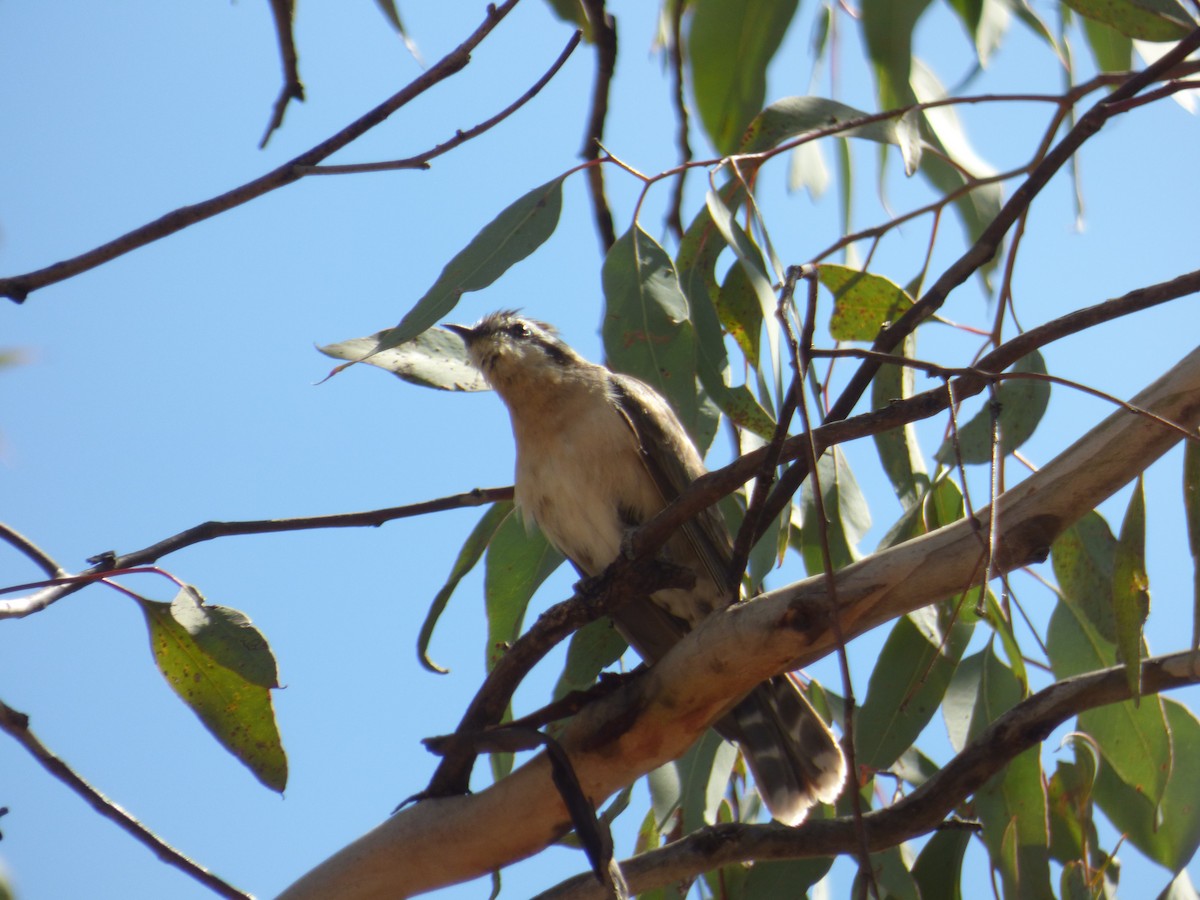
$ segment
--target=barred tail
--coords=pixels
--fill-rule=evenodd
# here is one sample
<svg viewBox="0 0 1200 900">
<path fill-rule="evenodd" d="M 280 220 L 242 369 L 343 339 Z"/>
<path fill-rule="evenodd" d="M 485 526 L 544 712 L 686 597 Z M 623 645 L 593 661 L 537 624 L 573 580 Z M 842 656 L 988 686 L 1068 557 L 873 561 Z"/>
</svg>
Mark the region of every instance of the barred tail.
<svg viewBox="0 0 1200 900">
<path fill-rule="evenodd" d="M 721 734 L 739 743 L 761 794 L 772 816 L 786 825 L 797 825 L 804 819 L 809 808 L 819 802 L 832 802 L 840 792 L 845 778 L 845 761 L 835 737 L 804 696 L 795 677 L 789 674 L 761 684 L 736 706 L 717 726 Z"/>
</svg>

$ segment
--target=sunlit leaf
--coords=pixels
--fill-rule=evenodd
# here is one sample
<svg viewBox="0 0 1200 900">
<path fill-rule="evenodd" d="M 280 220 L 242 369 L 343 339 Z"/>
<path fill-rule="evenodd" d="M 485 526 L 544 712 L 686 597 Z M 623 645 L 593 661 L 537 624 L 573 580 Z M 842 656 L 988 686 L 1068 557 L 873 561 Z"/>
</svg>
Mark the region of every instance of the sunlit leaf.
<svg viewBox="0 0 1200 900">
<path fill-rule="evenodd" d="M 1064 532 L 1052 543 L 1051 560 L 1055 577 L 1066 601 L 1096 629 L 1101 637 L 1110 643 L 1116 643 L 1116 627 L 1112 604 L 1109 600 L 1113 594 L 1113 569 L 1117 542 L 1104 518 L 1092 510 Z"/>
<path fill-rule="evenodd" d="M 871 519 L 869 509 L 844 455 L 838 447 L 826 451 L 819 460 L 818 474 L 826 519 L 824 525 L 827 530 L 830 553 L 835 571 L 845 566 L 860 557 L 857 545 L 870 526 Z M 807 570 L 811 575 L 824 572 L 820 518 L 817 514 L 813 487 L 814 477 L 810 474 L 802 488 L 803 525 L 802 532 L 802 553 Z"/>
<path fill-rule="evenodd" d="M 417 642 L 418 662 L 430 671 L 444 674 L 450 670 L 438 665 L 429 658 L 428 651 L 434 628 L 437 622 L 462 578 L 477 564 L 499 527 L 513 512 L 512 501 L 501 501 L 490 506 L 465 541 L 446 581 L 433 600 L 419 633 Z"/>
<path fill-rule="evenodd" d="M 1082 21 L 1083 29 L 1089 47 L 1100 71 L 1107 72 L 1130 71 L 1133 67 L 1133 40 L 1100 21 L 1084 17 Z"/>
<path fill-rule="evenodd" d="M 727 154 L 735 151 L 740 137 L 751 119 L 762 109 L 765 101 L 767 65 L 779 47 L 798 5 L 797 0 L 696 0 L 692 4 L 692 18 L 688 39 L 687 56 L 698 113 L 708 135 L 720 153 Z"/>
<path fill-rule="evenodd" d="M 577 26 L 583 31 L 584 39 L 590 43 L 593 39 L 593 29 L 584 3 L 580 0 L 545 0 L 558 17 Z"/>
<path fill-rule="evenodd" d="M 1125 664 L 1127 681 L 1135 698 L 1139 697 L 1142 650 L 1142 630 L 1149 612 L 1148 578 L 1145 566 L 1145 504 L 1142 478 L 1138 477 L 1115 549 L 1112 598 L 1117 635 L 1118 658 Z"/>
<path fill-rule="evenodd" d="M 681 789 L 680 798 L 684 832 L 689 833 L 716 821 L 716 807 L 724 793 L 737 753 L 737 749 L 710 728 L 689 750 L 678 762 Z"/>
<path fill-rule="evenodd" d="M 1187 11 L 1173 0 L 1064 0 L 1065 4 L 1083 16 L 1101 22 L 1130 37 L 1150 41 L 1174 41 L 1185 37 L 1195 26 Z"/>
<path fill-rule="evenodd" d="M 913 299 L 900 287 L 885 277 L 835 264 L 822 264 L 819 268 L 819 280 L 833 294 L 835 303 L 830 323 L 830 335 L 838 341 L 873 341 L 883 326 L 891 323 L 913 305 Z"/>
<path fill-rule="evenodd" d="M 919 18 L 929 4 L 929 0 L 864 0 L 860 5 L 863 32 L 868 54 L 875 73 L 881 109 L 891 109 L 912 103 L 913 97 L 909 82 L 911 68 L 913 31 Z"/>
<path fill-rule="evenodd" d="M 1112 767 L 1102 765 L 1097 779 L 1095 791 L 1096 800 L 1112 823 L 1144 854 L 1173 872 L 1177 872 L 1191 860 L 1200 846 L 1200 768 L 1194 764 L 1200 757 L 1200 724 L 1187 708 L 1169 698 L 1161 698 L 1170 731 L 1173 756 L 1181 764 L 1175 765 L 1161 800 L 1161 809 L 1156 809 L 1154 801 Z M 1150 705 L 1151 697 L 1143 699 L 1143 707 Z"/>
<path fill-rule="evenodd" d="M 562 176 L 530 191 L 510 205 L 478 233 L 445 267 L 435 283 L 395 327 L 380 333 L 373 352 L 387 350 L 409 341 L 436 324 L 454 309 L 463 294 L 488 287 L 513 265 L 531 254 L 549 238 L 557 225 L 562 203 Z"/>
<path fill-rule="evenodd" d="M 1003 0 L 950 0 L 950 5 L 960 17 L 975 46 L 977 56 L 981 67 L 986 67 L 992 54 L 999 46 L 1008 27 L 1011 15 L 1008 3 Z"/>
<path fill-rule="evenodd" d="M 744 134 L 739 152 L 746 154 L 764 152 L 801 135 L 869 117 L 868 113 L 834 100 L 816 96 L 793 96 L 776 101 L 754 117 Z M 837 133 L 842 137 L 857 137 L 881 143 L 899 144 L 895 119 L 884 119 L 853 126 Z"/>
<path fill-rule="evenodd" d="M 470 363 L 461 337 L 442 328 L 431 328 L 411 340 L 387 350 L 374 352 L 388 332 L 380 332 L 369 337 L 357 338 L 319 347 L 320 352 L 334 358 L 351 361 L 359 360 L 386 370 L 411 383 L 426 387 L 452 391 L 488 391 L 489 386 L 479 371 Z"/>
<path fill-rule="evenodd" d="M 281 793 L 287 782 L 287 761 L 274 717 L 270 688 L 277 687 L 275 661 L 264 638 L 243 614 L 233 609 L 205 604 L 196 590 L 184 587 L 170 604 L 138 598 L 147 622 L 154 659 L 169 685 L 225 748 L 240 760 L 266 786 Z"/>
<path fill-rule="evenodd" d="M 1161 698 L 1149 695 L 1136 707 L 1131 700 L 1082 712 L 1078 718 L 1079 730 L 1091 736 L 1096 741 L 1106 765 L 1114 770 L 1120 780 L 1141 792 L 1155 804 L 1160 799 L 1171 775 L 1173 754 Z M 1117 663 L 1116 645 L 1101 636 L 1084 615 L 1069 603 L 1060 601 L 1051 615 L 1046 642 L 1050 662 L 1056 678 L 1061 679 L 1110 667 Z"/>
<path fill-rule="evenodd" d="M 995 391 L 999 410 L 1000 451 L 1002 455 L 1008 455 L 1021 446 L 1034 432 L 1048 406 L 1051 386 L 1049 382 L 1042 379 L 1021 378 L 1004 380 Z M 989 403 L 969 421 L 958 428 L 957 439 L 962 462 L 969 465 L 990 463 L 992 458 L 993 411 Z M 1045 374 L 1045 363 L 1036 349 L 1013 365 L 1013 372 Z M 937 459 L 944 464 L 954 464 L 958 459 L 953 442 L 956 435 L 951 435 L 937 453 Z"/>
</svg>

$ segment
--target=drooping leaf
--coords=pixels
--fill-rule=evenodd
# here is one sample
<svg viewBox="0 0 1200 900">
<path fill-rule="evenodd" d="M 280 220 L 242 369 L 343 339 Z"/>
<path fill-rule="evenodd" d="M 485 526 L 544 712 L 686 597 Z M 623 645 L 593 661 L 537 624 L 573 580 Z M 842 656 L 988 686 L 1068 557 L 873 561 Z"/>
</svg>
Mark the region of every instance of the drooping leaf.
<svg viewBox="0 0 1200 900">
<path fill-rule="evenodd" d="M 745 885 L 745 896 L 750 900 L 764 900 L 776 898 L 812 896 L 807 892 L 825 877 L 834 862 L 831 858 L 809 858 L 790 860 L 759 860 L 750 868 Z"/>
<path fill-rule="evenodd" d="M 1192 648 L 1200 647 L 1200 443 L 1193 441 L 1186 441 L 1184 460 L 1183 495 L 1189 545 L 1193 563 L 1193 615 Z"/>
<path fill-rule="evenodd" d="M 151 647 L 158 668 L 177 695 L 188 705 L 214 737 L 267 787 L 282 793 L 287 781 L 287 762 L 274 716 L 269 689 L 277 687 L 275 661 L 264 638 L 243 614 L 230 608 L 208 605 L 193 588 L 183 588 L 170 604 L 138 598 L 148 625 Z"/>
<path fill-rule="evenodd" d="M 1018 448 L 1033 434 L 1049 403 L 1050 383 L 1046 380 L 1021 378 L 1004 380 L 995 392 L 999 410 L 1000 447 L 1002 455 L 1008 455 Z M 992 458 L 993 412 L 990 404 L 981 409 L 970 421 L 958 428 L 957 438 L 963 464 L 989 464 Z M 1013 365 L 1013 372 L 1046 374 L 1045 363 L 1036 349 Z M 935 455 L 940 462 L 953 465 L 958 459 L 951 435 Z"/>
<path fill-rule="evenodd" d="M 862 26 L 868 54 L 874 69 L 881 109 L 892 109 L 912 103 L 913 96 L 908 83 L 911 69 L 913 32 L 919 18 L 929 4 L 929 0 L 864 0 L 860 5 Z"/>
<path fill-rule="evenodd" d="M 857 545 L 870 526 L 871 519 L 869 509 L 843 453 L 837 447 L 833 447 L 820 457 L 817 474 L 820 482 L 832 563 L 836 571 L 860 557 Z M 816 509 L 813 486 L 814 478 L 811 473 L 802 487 L 802 554 L 809 574 L 824 573 L 824 566 L 820 530 L 821 525 Z"/>
<path fill-rule="evenodd" d="M 678 762 L 678 768 L 681 788 L 680 803 L 684 833 L 689 833 L 716 821 L 716 809 L 725 791 L 737 753 L 737 749 L 710 728 Z"/>
<path fill-rule="evenodd" d="M 763 152 L 805 134 L 869 117 L 868 113 L 831 99 L 814 96 L 793 96 L 776 101 L 754 117 L 743 136 L 740 152 L 749 154 Z M 881 143 L 899 144 L 895 119 L 885 119 L 854 126 L 838 132 L 840 137 L 857 137 Z"/>
<path fill-rule="evenodd" d="M 960 17 L 975 46 L 977 57 L 981 67 L 986 67 L 993 52 L 998 48 L 1009 25 L 1011 13 L 1008 3 L 1003 0 L 950 0 L 950 5 Z"/>
<path fill-rule="evenodd" d="M 369 337 L 357 338 L 319 347 L 320 352 L 334 358 L 351 361 L 362 361 L 391 372 L 403 380 L 421 386 L 451 391 L 484 391 L 490 388 L 483 376 L 469 361 L 463 341 L 458 335 L 441 328 L 431 328 L 411 340 L 387 350 L 375 351 L 388 332 L 379 332 Z"/>
<path fill-rule="evenodd" d="M 1096 800 L 1108 818 L 1140 851 L 1172 872 L 1177 872 L 1190 862 L 1200 845 L 1200 769 L 1194 763 L 1200 756 L 1200 724 L 1187 708 L 1168 698 L 1161 698 L 1171 737 L 1173 756 L 1180 764 L 1174 766 L 1158 809 L 1154 801 L 1113 767 L 1101 766 L 1095 789 Z M 1143 699 L 1143 708 L 1150 704 L 1151 697 Z"/>
<path fill-rule="evenodd" d="M 830 335 L 838 341 L 873 341 L 883 326 L 892 322 L 913 305 L 913 300 L 904 289 L 884 277 L 834 264 L 822 264 L 819 268 L 819 280 L 834 296 L 834 310 L 830 323 Z"/>
<path fill-rule="evenodd" d="M 976 810 L 983 825 L 983 838 L 993 865 L 1000 870 L 1005 896 L 1054 899 L 1050 878 L 1047 820 L 1047 802 L 1040 758 L 1040 747 L 1035 746 L 1012 758 L 1007 767 L 987 782 L 975 795 Z M 1022 699 L 1023 689 L 1011 670 L 1000 661 L 990 646 L 984 652 L 979 693 L 972 723 L 972 734 L 994 720 Z"/>
<path fill-rule="evenodd" d="M 505 518 L 496 530 L 488 548 L 485 566 L 485 607 L 488 624 L 487 644 L 485 654 L 487 670 L 491 670 L 510 645 L 520 634 L 525 612 L 536 589 L 565 559 L 536 528 L 527 528 L 520 515 L 513 514 Z M 510 773 L 512 765 L 512 753 L 493 753 L 490 758 L 493 775 L 498 780 Z M 510 718 L 507 710 L 504 719 Z"/>
<path fill-rule="evenodd" d="M 1083 29 L 1089 47 L 1100 71 L 1107 72 L 1130 71 L 1133 67 L 1133 44 L 1132 39 L 1100 21 L 1084 17 L 1082 21 Z"/>
<path fill-rule="evenodd" d="M 911 872 L 920 891 L 921 900 L 962 900 L 963 862 L 966 849 L 970 841 L 970 833 L 964 829 L 937 830 L 919 854 Z"/>
<path fill-rule="evenodd" d="M 394 328 L 381 332 L 372 353 L 387 350 L 407 342 L 436 324 L 454 309 L 463 294 L 488 287 L 516 263 L 527 257 L 550 237 L 557 225 L 562 203 L 562 177 L 558 177 L 530 191 L 510 205 L 486 226 L 447 264 L 438 278 L 425 294 Z"/>
<path fill-rule="evenodd" d="M 1092 510 L 1064 532 L 1054 542 L 1051 549 L 1051 561 L 1055 577 L 1067 603 L 1089 622 L 1104 640 L 1116 644 L 1116 627 L 1112 604 L 1108 600 L 1113 595 L 1113 571 L 1117 541 L 1104 518 Z"/>
<path fill-rule="evenodd" d="M 562 20 L 574 24 L 582 30 L 584 39 L 590 43 L 593 39 L 593 29 L 584 4 L 581 0 L 545 0 L 554 12 Z"/>
<path fill-rule="evenodd" d="M 1196 26 L 1185 9 L 1173 0 L 1064 0 L 1065 4 L 1083 16 L 1103 23 L 1128 37 L 1149 41 L 1176 41 L 1187 35 Z"/>
<path fill-rule="evenodd" d="M 737 150 L 738 140 L 751 120 L 763 107 L 765 100 L 767 65 L 779 47 L 798 6 L 798 0 L 696 0 L 692 5 L 692 17 L 687 44 L 687 56 L 698 113 L 708 135 L 720 154 L 728 154 Z"/>
<path fill-rule="evenodd" d="M 462 578 L 477 564 L 499 527 L 510 516 L 515 514 L 512 501 L 501 501 L 491 505 L 465 541 L 446 581 L 433 600 L 419 632 L 417 643 L 418 661 L 429 671 L 444 674 L 450 671 L 434 662 L 428 657 L 428 648 L 437 622 Z"/>
<path fill-rule="evenodd" d="M 573 691 L 586 689 L 594 683 L 600 672 L 620 658 L 628 646 L 626 641 L 615 629 L 610 619 L 606 617 L 594 621 L 582 627 L 572 637 L 567 648 L 567 659 L 554 691 L 554 699 L 558 700 Z"/>
<path fill-rule="evenodd" d="M 860 765 L 879 770 L 887 769 L 911 746 L 937 711 L 959 660 L 972 634 L 972 626 L 959 622 L 951 623 L 953 608 L 946 604 L 939 604 L 900 618 L 893 627 L 875 663 L 865 700 L 855 719 L 856 761 Z"/>
<path fill-rule="evenodd" d="M 689 303 L 679 284 L 673 263 L 662 247 L 636 224 L 612 245 L 603 265 L 602 278 L 606 304 L 602 333 L 608 362 L 614 369 L 636 376 L 664 394 L 699 447 L 707 447 L 716 426 L 715 411 L 700 402 L 697 390 L 696 334 L 689 316 Z"/>
<path fill-rule="evenodd" d="M 1113 769 L 1119 779 L 1142 793 L 1154 804 L 1158 803 L 1171 776 L 1173 756 L 1170 737 L 1160 697 L 1145 697 L 1139 706 L 1127 701 L 1089 710 L 1078 715 L 1079 730 L 1094 738 L 1107 766 Z M 1117 663 L 1116 646 L 1102 636 L 1078 609 L 1065 601 L 1059 603 L 1051 615 L 1046 642 L 1050 662 L 1056 678 L 1060 679 L 1113 666 Z"/>
<path fill-rule="evenodd" d="M 1145 503 L 1142 479 L 1139 475 L 1123 522 L 1119 539 L 1115 550 L 1112 597 L 1117 635 L 1118 658 L 1124 663 L 1128 683 L 1135 699 L 1140 695 L 1142 646 L 1142 632 L 1149 610 L 1148 578 L 1145 565 Z"/>
<path fill-rule="evenodd" d="M 1076 734 L 1067 736 L 1074 749 L 1074 761 L 1060 760 L 1053 775 L 1048 782 L 1047 793 L 1050 816 L 1050 848 L 1052 857 L 1064 864 L 1085 858 L 1086 851 L 1099 847 L 1093 816 L 1093 794 L 1096 775 L 1100 759 L 1092 745 L 1081 735 Z"/>
</svg>

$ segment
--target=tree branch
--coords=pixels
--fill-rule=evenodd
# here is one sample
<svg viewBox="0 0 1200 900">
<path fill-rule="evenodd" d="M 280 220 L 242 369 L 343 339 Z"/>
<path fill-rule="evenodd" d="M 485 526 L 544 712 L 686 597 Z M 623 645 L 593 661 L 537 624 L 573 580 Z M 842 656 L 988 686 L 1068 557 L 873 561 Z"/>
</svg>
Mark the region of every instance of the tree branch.
<svg viewBox="0 0 1200 900">
<path fill-rule="evenodd" d="M 870 851 L 875 853 L 937 829 L 954 809 L 1022 752 L 1039 744 L 1059 725 L 1086 710 L 1127 700 L 1131 695 L 1123 665 L 1059 681 L 1024 700 L 996 719 L 943 768 L 909 795 L 886 808 L 862 816 L 863 835 Z M 772 824 L 726 824 L 704 828 L 669 845 L 621 862 L 620 867 L 632 891 L 638 893 L 693 878 L 700 873 L 738 862 L 809 858 L 853 853 L 859 847 L 853 818 L 812 819 L 795 828 Z M 1143 695 L 1200 684 L 1200 654 L 1191 651 L 1150 658 L 1142 662 Z M 574 877 L 537 896 L 536 900 L 598 900 L 604 897 L 591 875 Z"/>
<path fill-rule="evenodd" d="M 99 562 L 78 575 L 68 576 L 60 571 L 53 577 L 69 577 L 75 580 L 70 583 L 50 586 L 29 595 L 0 602 L 0 619 L 22 617 L 38 611 L 93 582 L 86 580 L 90 576 L 98 577 L 114 569 L 123 569 L 150 564 L 169 554 L 195 544 L 227 536 L 274 533 L 325 528 L 360 527 L 377 527 L 389 521 L 453 509 L 483 505 L 513 498 L 513 487 L 480 489 L 423 502 L 378 510 L 307 517 L 226 522 L 211 521 L 197 525 L 143 549 L 122 555 L 102 555 Z M 0 525 L 9 534 L 17 534 L 6 526 Z M 0 537 L 9 538 L 0 532 Z"/>
<path fill-rule="evenodd" d="M 287 106 L 292 99 L 303 102 L 305 98 L 304 88 L 299 75 L 297 54 L 295 48 L 293 27 L 294 9 L 294 0 L 270 0 L 270 4 L 279 46 L 284 82 L 280 92 L 273 106 L 271 117 L 259 145 L 259 149 L 264 149 L 274 131 L 282 126 Z"/>
<path fill-rule="evenodd" d="M 0 701 L 0 729 L 9 735 L 32 755 L 44 769 L 81 797 L 100 814 L 112 821 L 152 851 L 160 860 L 181 870 L 222 897 L 251 900 L 250 896 L 229 884 L 164 841 L 92 786 L 42 744 L 29 728 L 29 717 Z"/>
<path fill-rule="evenodd" d="M 597 161 L 601 152 L 605 122 L 607 118 L 609 95 L 617 57 L 617 36 L 615 19 L 606 11 L 605 0 L 582 0 L 592 27 L 593 40 L 596 48 L 596 72 L 588 121 L 581 156 L 587 162 Z M 596 225 L 603 251 L 607 252 L 615 242 L 616 237 L 612 214 L 606 198 L 602 166 L 593 165 L 586 168 L 586 176 Z"/>
<path fill-rule="evenodd" d="M 199 222 L 212 217 L 300 179 L 303 168 L 313 166 L 349 144 L 386 119 L 409 102 L 467 66 L 473 50 L 513 8 L 519 0 L 507 0 L 498 6 L 489 5 L 485 20 L 466 40 L 394 95 L 323 142 L 262 176 L 214 198 L 177 209 L 120 237 L 77 256 L 29 273 L 0 279 L 0 297 L 7 297 L 19 303 L 23 302 L 30 292 L 72 277 Z"/>
<path fill-rule="evenodd" d="M 597 802 L 647 771 L 679 755 L 735 700 L 765 678 L 809 663 L 836 649 L 829 621 L 824 575 L 777 590 L 709 617 L 642 677 L 592 704 L 567 724 L 560 739 L 587 794 Z M 427 800 L 395 815 L 306 874 L 281 896 L 289 900 L 335 896 L 347 900 L 392 897 L 400 885 L 409 895 L 479 876 L 540 850 L 570 827 L 566 811 L 550 785 L 549 764 L 541 755 L 491 787 L 476 794 Z M 1044 557 L 1051 542 L 1081 516 L 1142 471 L 1178 441 L 1178 433 L 1145 418 L 1122 412 L 1113 414 L 1042 469 L 995 500 L 1004 511 L 998 531 L 997 572 L 1006 572 Z M 974 516 L 859 561 L 836 573 L 841 629 L 849 638 L 905 613 L 959 592 L 980 561 L 979 529 L 986 528 L 993 508 L 987 507 Z M 1200 422 L 1200 350 L 1196 350 L 1131 402 L 1190 428 Z"/>
</svg>

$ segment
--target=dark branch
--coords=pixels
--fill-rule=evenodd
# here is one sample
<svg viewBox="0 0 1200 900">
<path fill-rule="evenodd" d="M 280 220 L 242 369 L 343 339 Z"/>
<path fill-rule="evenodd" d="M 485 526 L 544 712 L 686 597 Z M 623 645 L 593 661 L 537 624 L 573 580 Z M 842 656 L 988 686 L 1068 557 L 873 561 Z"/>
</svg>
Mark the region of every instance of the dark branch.
<svg viewBox="0 0 1200 900">
<path fill-rule="evenodd" d="M 111 820 L 154 853 L 160 860 L 181 870 L 222 897 L 251 900 L 251 896 L 234 887 L 168 844 L 89 784 L 58 757 L 45 747 L 29 728 L 29 717 L 0 701 L 0 729 L 8 734 L 34 757 L 41 766 L 82 798 L 101 815 Z"/>
<path fill-rule="evenodd" d="M 377 527 L 389 521 L 459 508 L 478 506 L 512 498 L 512 487 L 476 489 L 469 492 L 398 507 L 361 512 L 308 517 L 225 522 L 211 521 L 195 526 L 143 549 L 122 555 L 105 555 L 101 562 L 74 577 L 72 583 L 51 586 L 31 595 L 0 603 L 0 619 L 20 617 L 36 612 L 91 583 L 89 576 L 98 577 L 115 569 L 124 569 L 151 564 L 169 554 L 195 544 L 226 536 L 274 533 L 325 528 L 364 527 Z"/>
<path fill-rule="evenodd" d="M 892 806 L 864 815 L 861 822 L 869 850 L 876 852 L 937 829 L 956 807 L 1025 750 L 1038 745 L 1060 724 L 1088 709 L 1128 700 L 1131 694 L 1123 665 L 1059 681 L 1016 705 L 994 721 L 940 771 L 912 793 Z M 708 827 L 670 845 L 623 862 L 620 867 L 633 891 L 641 892 L 737 862 L 821 857 L 852 853 L 859 847 L 853 818 L 810 820 L 793 829 L 780 825 L 731 824 Z M 1147 659 L 1142 665 L 1142 694 L 1153 694 L 1200 683 L 1200 653 L 1186 652 Z M 577 900 L 603 896 L 592 889 L 591 876 L 577 876 L 538 896 L 538 900 Z"/>
<path fill-rule="evenodd" d="M 454 137 L 417 156 L 392 161 L 357 164 L 313 166 L 301 170 L 302 175 L 317 175 L 350 174 L 408 169 L 428 169 L 429 161 L 484 133 L 510 116 L 536 96 L 557 73 L 577 47 L 583 33 L 577 30 L 553 64 L 535 84 L 515 101 L 500 112 L 470 129 L 457 131 Z"/>
<path fill-rule="evenodd" d="M 605 8 L 605 0 L 583 0 L 591 25 L 596 51 L 596 71 L 590 111 L 581 156 L 587 162 L 596 162 L 601 152 L 604 128 L 608 110 L 609 94 L 617 57 L 617 35 L 615 21 Z M 604 253 L 615 243 L 616 237 L 612 214 L 606 199 L 602 166 L 597 165 L 587 166 L 586 173 L 596 224 Z"/>
<path fill-rule="evenodd" d="M 211 199 L 180 208 L 111 241 L 77 256 L 29 273 L 0 279 L 0 295 L 21 303 L 33 291 L 72 277 L 199 222 L 212 217 L 300 179 L 304 168 L 314 166 L 366 133 L 412 100 L 466 67 L 474 49 L 514 7 L 519 0 L 508 0 L 498 6 L 489 6 L 485 21 L 461 44 L 391 97 L 323 142 L 257 179 Z"/>
</svg>

